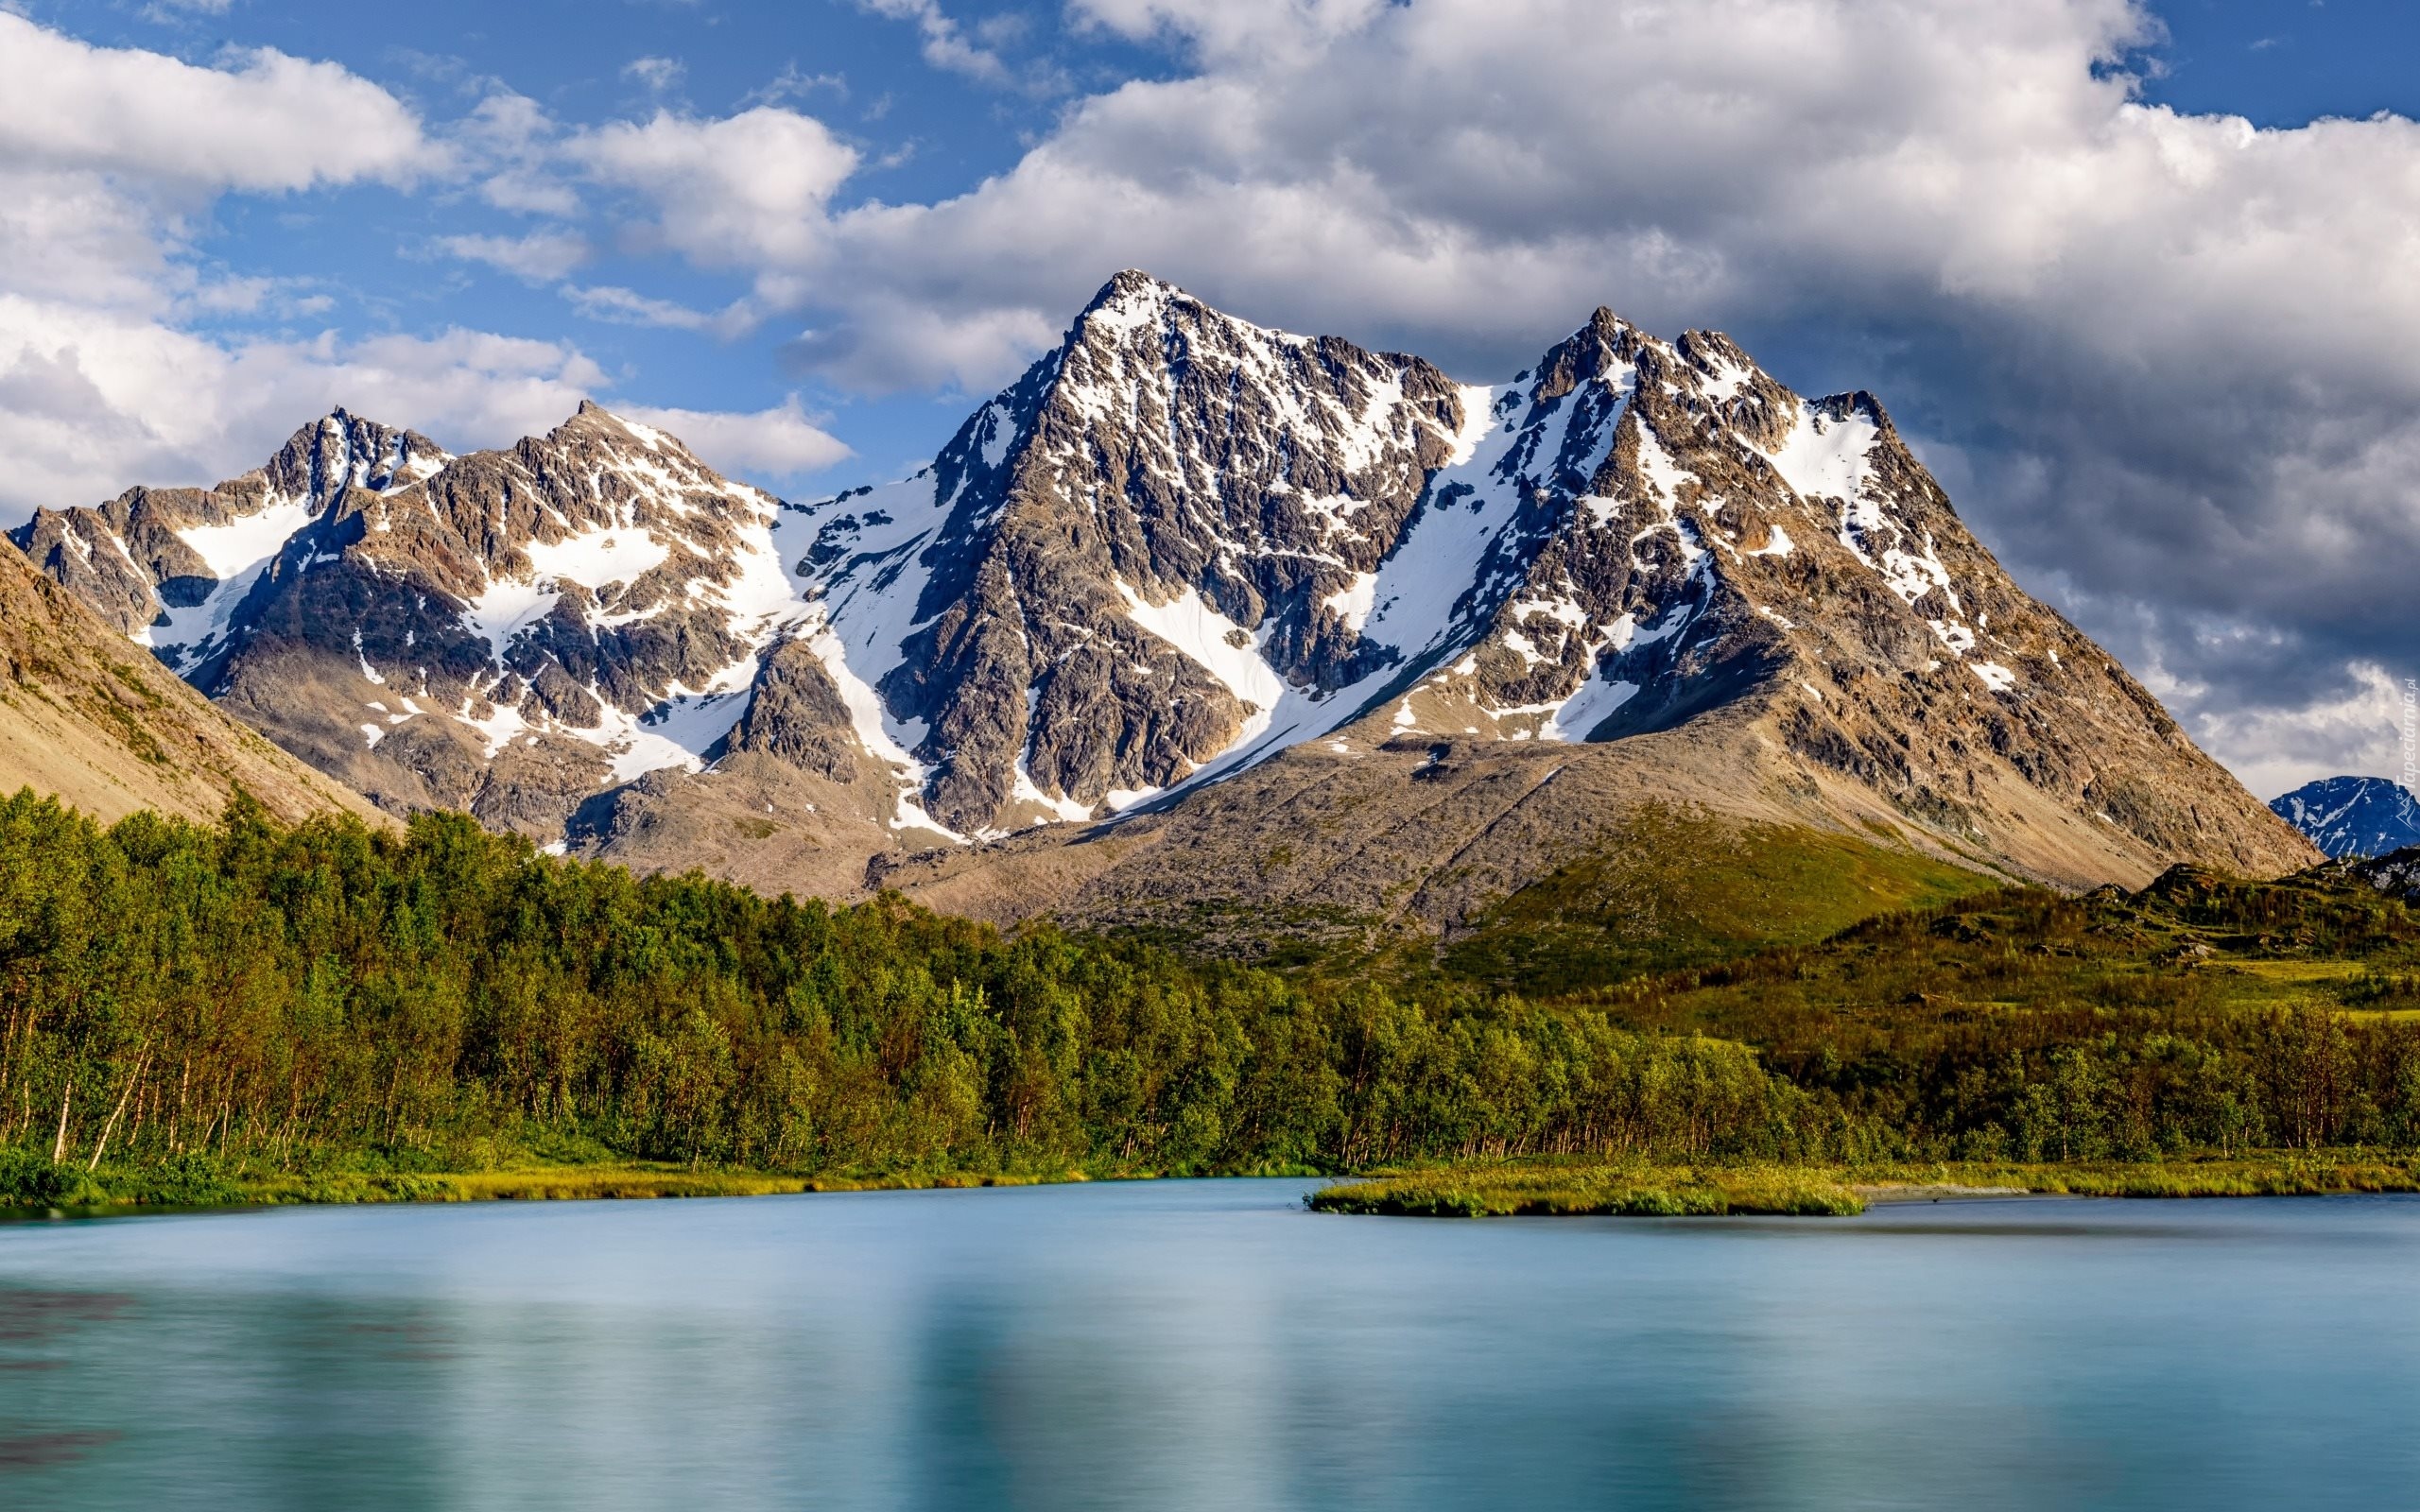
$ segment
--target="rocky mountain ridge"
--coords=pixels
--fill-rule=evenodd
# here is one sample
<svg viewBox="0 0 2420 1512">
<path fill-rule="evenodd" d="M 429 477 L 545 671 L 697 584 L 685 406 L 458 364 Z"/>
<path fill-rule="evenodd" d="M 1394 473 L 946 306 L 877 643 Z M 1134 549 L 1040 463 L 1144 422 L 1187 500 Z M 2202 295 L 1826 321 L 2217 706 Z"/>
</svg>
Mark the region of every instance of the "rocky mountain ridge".
<svg viewBox="0 0 2420 1512">
<path fill-rule="evenodd" d="M 41 512 L 11 538 L 43 570 L 87 599 L 204 692 L 295 753 L 394 810 L 452 806 L 544 840 L 560 840 L 571 811 L 593 794 L 666 765 L 694 765 L 740 721 L 761 665 L 786 624 L 805 615 L 769 542 L 777 500 L 719 477 L 671 438 L 587 405 L 558 429 L 503 451 L 450 455 L 424 438 L 338 411 L 298 433 L 265 469 L 210 490 L 135 490 L 101 507 Z"/>
<path fill-rule="evenodd" d="M 2408 903 L 2420 904 L 2420 845 L 2375 856 L 2349 858 L 2349 868 L 2356 877 L 2381 892 L 2399 897 Z"/>
<path fill-rule="evenodd" d="M 1144 274 L 1108 284 L 1052 352 L 972 415 L 928 468 L 896 484 L 794 506 L 718 477 L 672 438 L 589 407 L 546 437 L 467 456 L 340 413 L 300 434 L 265 471 L 211 490 L 136 490 L 103 507 L 41 514 L 16 536 L 34 559 L 281 745 L 397 808 L 449 803 L 538 838 L 649 865 L 704 864 L 754 882 L 840 891 L 875 873 L 1012 909 L 1265 885 L 1237 871 L 1269 833 L 1333 822 L 1303 807 L 1311 789 L 1399 817 L 1471 782 L 1464 818 L 1357 863 L 1375 907 L 1434 896 L 1440 920 L 1602 836 L 1625 807 L 1658 796 L 1767 822 L 1858 831 L 1974 866 L 2060 882 L 2139 881 L 2176 858 L 2269 873 L 2307 863 L 2309 848 L 2199 752 L 2150 696 L 2080 632 L 2020 591 L 1970 534 L 1870 394 L 1801 400 L 1718 333 L 1661 340 L 1601 310 L 1507 385 L 1462 386 L 1420 358 L 1252 326 Z M 1184 832 L 1221 858 L 1214 876 L 1167 878 L 1161 838 Z M 260 558 L 234 561 L 299 518 Z"/>
</svg>

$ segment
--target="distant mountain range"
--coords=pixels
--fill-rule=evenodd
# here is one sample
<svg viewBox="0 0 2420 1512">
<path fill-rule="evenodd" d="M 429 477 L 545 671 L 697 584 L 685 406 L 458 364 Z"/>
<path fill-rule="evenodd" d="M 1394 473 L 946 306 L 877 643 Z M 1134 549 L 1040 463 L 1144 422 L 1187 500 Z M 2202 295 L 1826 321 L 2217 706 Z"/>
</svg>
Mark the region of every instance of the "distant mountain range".
<svg viewBox="0 0 2420 1512">
<path fill-rule="evenodd" d="M 2305 833 L 2327 855 L 2340 858 L 2382 856 L 2420 843 L 2420 799 L 2401 785 L 2380 778 L 2340 776 L 2312 782 L 2273 800 L 2269 807 Z"/>
<path fill-rule="evenodd" d="M 977 409 L 929 466 L 903 482 L 797 505 L 722 479 L 673 438 L 588 405 L 548 436 L 467 455 L 340 410 L 304 428 L 262 470 L 212 489 L 136 489 L 104 505 L 43 511 L 13 535 L 32 561 L 242 720 L 392 812 L 453 805 L 555 848 L 822 893 L 889 883 L 974 913 L 1104 918 L 1204 908 L 1340 913 L 1445 929 L 1620 842 L 1648 809 L 1704 818 L 1738 836 L 1808 833 L 1970 870 L 2071 885 L 2143 881 L 2175 859 L 2273 874 L 2312 860 L 2310 846 L 2200 752 L 2151 696 L 2080 631 L 2020 590 L 1968 531 L 1870 394 L 1800 399 L 1717 333 L 1659 340 L 1601 309 L 1509 383 L 1464 386 L 1420 358 L 1259 328 L 1132 271 L 1114 279 L 1021 380 Z"/>
</svg>

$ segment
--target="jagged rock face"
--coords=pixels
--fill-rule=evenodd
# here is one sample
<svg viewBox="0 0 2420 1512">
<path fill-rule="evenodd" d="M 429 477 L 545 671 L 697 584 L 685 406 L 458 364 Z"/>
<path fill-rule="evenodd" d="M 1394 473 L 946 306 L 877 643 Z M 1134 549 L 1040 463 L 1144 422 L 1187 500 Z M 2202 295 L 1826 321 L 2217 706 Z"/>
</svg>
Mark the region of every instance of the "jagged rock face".
<svg viewBox="0 0 2420 1512">
<path fill-rule="evenodd" d="M 2354 860 L 2351 867 L 2355 875 L 2380 892 L 2398 897 L 2408 903 L 2420 904 L 2420 846 L 2404 848 L 2379 856 Z"/>
<path fill-rule="evenodd" d="M 760 753 L 838 782 L 855 782 L 863 748 L 855 737 L 850 710 L 827 669 L 806 643 L 794 639 L 779 642 L 765 657 L 745 711 L 726 742 L 729 751 Z"/>
<path fill-rule="evenodd" d="M 171 665 L 202 660 L 225 634 L 229 616 L 260 568 L 291 535 L 323 513 L 349 488 L 384 491 L 427 476 L 449 459 L 424 438 L 337 412 L 295 435 L 264 468 L 209 490 L 136 488 L 99 507 L 43 510 L 9 536 L 43 572 L 74 591 L 125 632 L 159 648 Z"/>
<path fill-rule="evenodd" d="M 2315 781 L 2273 800 L 2269 807 L 2311 839 L 2323 852 L 2333 858 L 2381 856 L 2420 844 L 2420 800 L 2401 785 L 2383 779 L 2343 776 Z"/>
<path fill-rule="evenodd" d="M 1440 644 L 1461 658 L 1401 693 L 1396 727 L 1517 739 L 1609 740 L 1668 728 L 1742 699 L 1761 708 L 1778 740 L 1808 765 L 1846 775 L 1931 828 L 2006 854 L 2025 807 L 2003 791 L 2016 785 L 2110 826 L 2154 855 L 2206 854 L 2229 866 L 2270 870 L 2297 860 L 2296 848 L 2250 814 L 2239 785 L 2202 756 L 2148 693 L 2065 620 L 2022 593 L 1970 534 L 1870 394 L 1801 401 L 1720 335 L 1695 332 L 1668 346 L 1603 313 L 1494 402 L 1499 423 L 1480 452 L 1499 454 L 1481 477 L 1441 479 L 1436 504 L 1468 482 L 1461 509 L 1505 522 L 1485 538 L 1484 632 Z M 1419 550 L 1419 522 L 1402 555 Z"/>
<path fill-rule="evenodd" d="M 804 569 L 826 603 L 843 655 L 880 694 L 898 743 L 930 769 L 923 784 L 935 817 L 970 833 L 1048 817 L 1078 817 L 1183 781 L 1267 720 L 1288 684 L 1330 688 L 1363 650 L 1348 604 L 1351 586 L 1379 566 L 1464 424 L 1463 391 L 1421 359 L 1372 353 L 1334 337 L 1310 341 L 1244 324 L 1139 274 L 1115 280 L 1079 318 L 1065 344 L 968 421 L 929 471 L 901 484 L 817 505 Z"/>
<path fill-rule="evenodd" d="M 307 760 L 394 808 L 465 807 L 497 826 L 559 839 L 571 809 L 596 789 L 666 765 L 693 765 L 745 712 L 758 657 L 782 625 L 805 616 L 770 542 L 777 500 L 720 478 L 670 438 L 588 405 L 559 429 L 504 451 L 451 456 L 420 437 L 337 413 L 298 434 L 264 470 L 209 490 L 134 490 L 101 508 L 42 513 L 15 537 L 44 571 L 84 595 L 205 692 Z"/>
<path fill-rule="evenodd" d="M 1534 798 L 1567 762 L 1718 720 L 1722 733 L 1658 745 L 1724 767 L 1690 775 L 1691 802 L 1735 787 L 1771 821 L 1907 825 L 1965 859 L 2063 881 L 2141 875 L 2176 857 L 2263 872 L 2307 863 L 2309 849 L 2196 750 L 2151 696 L 2076 630 L 2017 588 L 1969 532 L 1869 394 L 1801 400 L 1719 334 L 1660 340 L 1602 311 L 1507 386 L 1462 387 L 1420 359 L 1255 328 L 1141 274 L 1109 284 L 1053 352 L 971 417 L 928 469 L 896 484 L 794 506 L 720 479 L 671 438 L 588 407 L 548 437 L 463 457 L 341 414 L 300 434 L 267 470 L 212 490 L 157 490 L 35 519 L 18 537 L 38 560 L 244 718 L 394 808 L 450 803 L 533 835 L 574 842 L 666 865 L 765 824 L 864 856 L 1156 806 L 1288 751 L 1355 759 L 1386 747 L 1564 753 L 1498 765 L 1528 826 L 1581 813 Z M 1386 782 L 1329 783 L 1372 803 Z"/>
</svg>

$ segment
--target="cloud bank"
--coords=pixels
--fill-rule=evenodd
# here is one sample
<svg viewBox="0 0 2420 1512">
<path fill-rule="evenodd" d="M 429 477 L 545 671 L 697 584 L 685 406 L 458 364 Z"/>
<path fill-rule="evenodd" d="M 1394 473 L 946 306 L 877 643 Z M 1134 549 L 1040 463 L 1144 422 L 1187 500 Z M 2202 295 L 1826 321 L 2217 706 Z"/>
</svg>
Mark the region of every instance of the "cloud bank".
<svg viewBox="0 0 2420 1512">
<path fill-rule="evenodd" d="M 779 106 L 570 125 L 505 92 L 437 129 L 341 68 L 260 53 L 210 69 L 89 48 L 0 14 L 0 441 L 36 458 L 22 490 L 93 477 L 108 458 L 188 453 L 244 414 L 180 411 L 182 385 L 264 372 L 272 404 L 313 373 L 409 388 L 430 362 L 456 362 L 452 403 L 488 426 L 600 379 L 569 346 L 473 357 L 450 341 L 178 348 L 176 306 L 214 296 L 183 255 L 185 218 L 212 197 L 362 182 L 456 186 L 536 223 L 525 234 L 450 237 L 441 250 L 559 288 L 570 310 L 724 339 L 777 320 L 800 377 L 858 391 L 991 388 L 1046 348 L 1110 270 L 1143 266 L 1249 318 L 1423 351 L 1470 380 L 1506 377 L 1602 301 L 1655 330 L 1718 325 L 1751 339 L 1787 382 L 1875 388 L 2010 566 L 2143 674 L 2208 745 L 2264 793 L 2324 770 L 2389 767 L 2399 679 L 2420 673 L 2410 597 L 2420 565 L 2420 126 L 2389 115 L 2274 129 L 2145 104 L 2137 77 L 2156 26 L 2132 0 L 1070 0 L 1064 32 L 1163 50 L 1168 68 L 1073 100 L 1009 169 L 949 198 L 889 203 L 866 193 L 870 149 L 809 112 Z M 568 284 L 600 236 L 743 285 L 727 309 L 704 312 L 641 288 Z M 794 403 L 727 421 L 732 451 L 806 467 L 840 453 Z M 910 24 L 930 65 L 963 80 L 986 71 L 941 4 L 868 0 Z"/>
</svg>

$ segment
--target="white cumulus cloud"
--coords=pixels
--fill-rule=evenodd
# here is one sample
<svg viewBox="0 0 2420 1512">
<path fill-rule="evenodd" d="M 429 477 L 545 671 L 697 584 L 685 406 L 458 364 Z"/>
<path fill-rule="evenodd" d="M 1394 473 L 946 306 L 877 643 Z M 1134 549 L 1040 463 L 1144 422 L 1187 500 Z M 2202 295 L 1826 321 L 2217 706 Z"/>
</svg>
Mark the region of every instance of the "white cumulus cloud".
<svg viewBox="0 0 2420 1512">
<path fill-rule="evenodd" d="M 646 122 L 615 122 L 582 132 L 566 144 L 563 151 L 599 183 L 637 193 L 656 213 L 645 230 L 656 243 L 705 266 L 751 268 L 767 281 L 786 285 L 812 264 L 822 248 L 830 198 L 859 163 L 859 154 L 813 117 L 775 107 L 759 107 L 727 118 L 701 120 L 661 111 Z"/>
<path fill-rule="evenodd" d="M 591 393 L 606 387 L 607 375 L 571 345 L 455 330 L 425 337 L 389 335 L 350 341 L 331 333 L 302 340 L 216 341 L 124 313 L 34 302 L 0 294 L 0 451 L 12 464 L 0 472 L 0 513 L 19 520 L 37 507 L 95 503 L 133 484 L 213 483 L 259 465 L 296 426 L 338 405 L 424 431 L 456 447 L 500 444 L 558 423 Z"/>
<path fill-rule="evenodd" d="M 922 58 L 934 67 L 987 82 L 1003 83 L 1010 79 L 1010 71 L 997 54 L 968 40 L 955 21 L 942 10 L 937 0 L 857 0 L 860 8 L 873 13 L 913 24 L 919 32 Z"/>
<path fill-rule="evenodd" d="M 492 266 L 531 283 L 548 283 L 562 279 L 588 260 L 591 250 L 584 236 L 565 231 L 541 231 L 515 237 L 479 234 L 450 235 L 439 238 L 437 248 L 449 256 Z"/>
<path fill-rule="evenodd" d="M 201 68 L 155 52 L 97 47 L 43 27 L 21 16 L 0 12 L 0 159 L 13 173 L 32 169 L 103 172 L 149 184 L 204 189 L 294 190 L 368 179 L 403 182 L 437 166 L 441 158 L 411 111 L 380 87 L 335 64 L 302 60 L 265 48 L 241 55 L 232 68 Z"/>
<path fill-rule="evenodd" d="M 726 474 L 775 483 L 831 466 L 852 455 L 850 448 L 813 421 L 794 393 L 783 404 L 753 414 L 624 404 L 614 405 L 614 412 L 676 436 L 710 465 Z"/>
<path fill-rule="evenodd" d="M 560 291 L 583 317 L 611 323 L 690 331 L 730 339 L 744 334 L 758 324 L 758 316 L 745 301 L 737 301 L 718 311 L 702 311 L 616 285 L 580 286 L 565 284 Z"/>
</svg>

